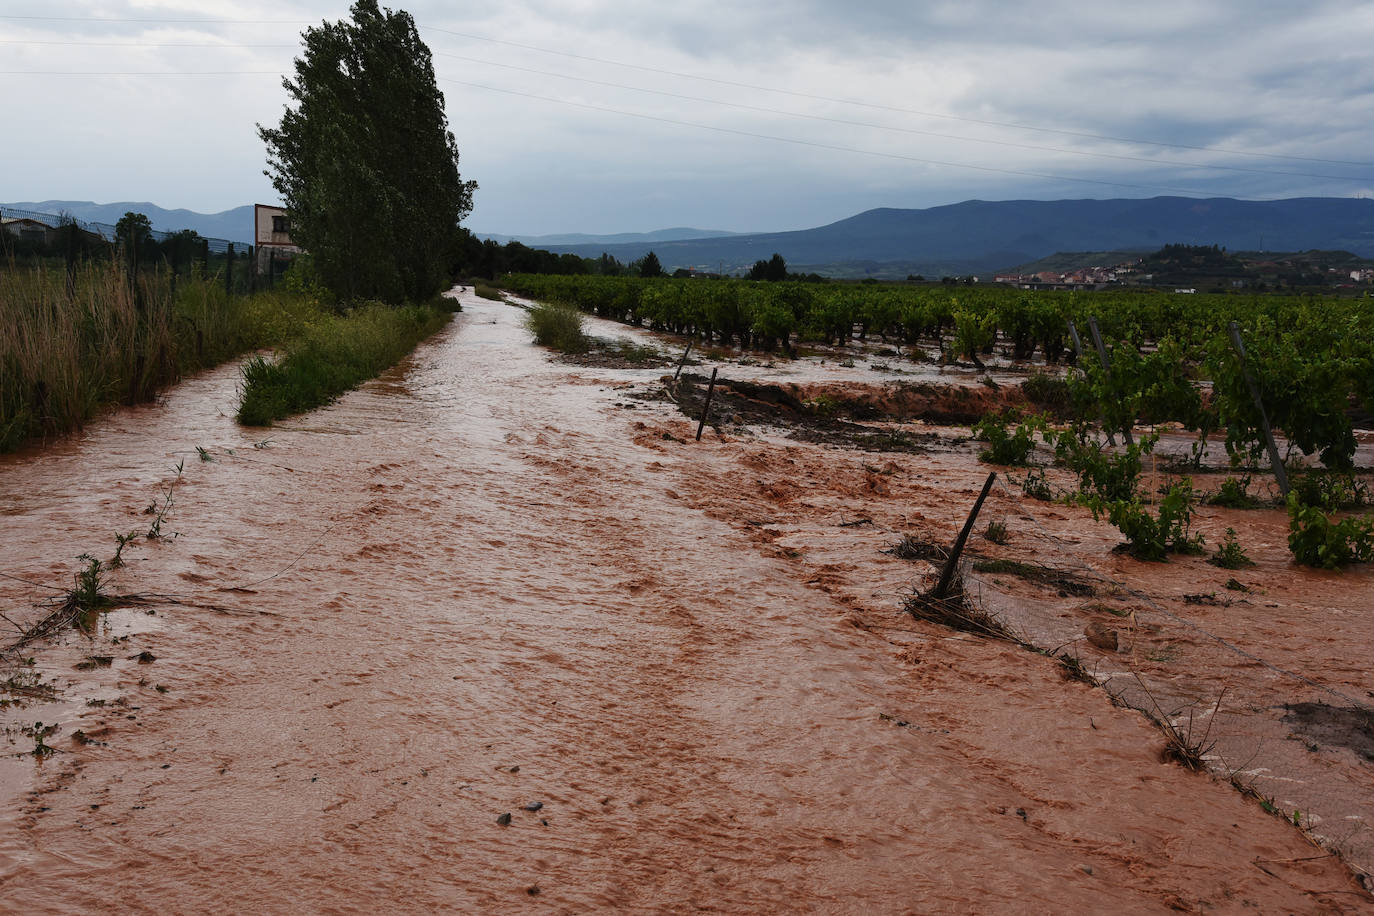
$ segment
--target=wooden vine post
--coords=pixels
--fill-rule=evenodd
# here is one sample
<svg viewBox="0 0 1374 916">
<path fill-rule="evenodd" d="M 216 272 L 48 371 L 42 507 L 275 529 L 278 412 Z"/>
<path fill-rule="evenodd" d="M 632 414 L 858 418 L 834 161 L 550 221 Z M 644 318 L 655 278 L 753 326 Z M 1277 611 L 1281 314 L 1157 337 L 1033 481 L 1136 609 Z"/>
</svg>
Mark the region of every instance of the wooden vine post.
<svg viewBox="0 0 1374 916">
<path fill-rule="evenodd" d="M 1104 370 L 1110 371 L 1110 356 L 1105 347 L 1095 317 L 1089 317 L 1089 325 L 1091 334 L 1102 365 Z M 1127 446 L 1134 446 L 1134 441 L 1130 425 L 1126 425 L 1122 431 Z"/>
<path fill-rule="evenodd" d="M 1067 324 L 1071 339 L 1080 366 L 1083 360 L 1083 345 L 1078 331 L 1072 319 L 1068 319 Z M 1109 446 L 1115 447 L 1115 441 L 1114 434 L 1110 429 L 1106 429 L 1107 438 Z M 1101 419 L 1101 412 L 1099 408 L 1099 419 Z M 1105 420 L 1102 425 L 1105 427 Z"/>
<path fill-rule="evenodd" d="M 991 471 L 968 517 L 947 558 L 936 586 L 930 597 L 936 600 L 941 600 L 945 598 L 964 547 L 983 504 L 996 478 L 996 473 Z"/>
<path fill-rule="evenodd" d="M 1289 491 L 1289 484 L 1285 470 L 1275 442 L 1258 387 L 1247 366 L 1245 349 L 1237 321 L 1229 321 L 1228 330 L 1234 348 L 1239 358 L 1243 376 L 1260 417 L 1261 429 L 1276 479 L 1282 494 L 1286 497 Z"/>
<path fill-rule="evenodd" d="M 715 367 L 713 370 L 698 427 L 695 437 L 696 441 L 700 441 L 705 424 L 708 417 L 715 384 L 719 367 Z"/>
</svg>

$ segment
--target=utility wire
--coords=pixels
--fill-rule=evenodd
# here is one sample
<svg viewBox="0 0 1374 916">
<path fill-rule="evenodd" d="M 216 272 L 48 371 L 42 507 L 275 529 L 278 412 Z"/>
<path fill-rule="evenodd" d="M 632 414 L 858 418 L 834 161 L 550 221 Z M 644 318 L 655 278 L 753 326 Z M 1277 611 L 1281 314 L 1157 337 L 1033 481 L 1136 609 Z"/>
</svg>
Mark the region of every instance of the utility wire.
<svg viewBox="0 0 1374 916">
<path fill-rule="evenodd" d="M 916 163 L 1051 180 L 1151 191 L 1160 191 L 1197 197 L 1205 193 L 1189 189 L 1068 176 L 947 161 L 815 142 L 693 122 L 556 98 L 515 90 L 489 86 L 455 79 L 439 77 L 439 81 L 589 110 L 727 134 L 834 151 L 845 152 Z M 1268 201 L 1276 198 L 1237 197 L 1237 200 Z"/>
<path fill-rule="evenodd" d="M 1371 180 L 1363 176 L 1346 176 L 1244 167 L 1229 165 L 1194 163 L 1031 144 L 988 138 L 973 137 L 789 111 L 683 94 L 576 76 L 436 51 L 433 56 L 535 75 L 695 102 L 772 115 L 900 133 L 1060 154 L 1142 163 L 1159 166 L 1171 166 L 1325 180 L 1360 182 Z M 236 49 L 289 49 L 299 47 L 294 44 L 151 43 L 107 42 L 26 41 L 15 39 L 0 39 L 0 44 L 29 44 L 61 46 L 125 48 L 213 48 Z M 45 71 L 41 75 L 70 75 L 74 73 Z M 19 71 L 4 71 L 9 76 Z M 133 73 L 121 73 L 117 75 L 137 75 Z"/>
<path fill-rule="evenodd" d="M 417 23 L 417 28 L 426 31 L 594 63 L 668 76 L 812 100 L 979 125 L 1060 135 L 1085 139 L 1268 159 L 1374 168 L 1372 162 L 1277 154 L 1118 136 L 1011 122 L 989 120 L 885 105 L 854 99 L 839 98 L 664 69 L 564 51 Z M 0 15 L 0 20 L 28 21 L 202 24 L 250 24 L 289 25 L 314 24 L 316 20 L 223 19 L 35 16 L 31 15 Z"/>
<path fill-rule="evenodd" d="M 884 105 L 853 99 L 838 98 L 651 67 L 562 51 L 429 26 L 420 25 L 420 29 L 481 41 L 596 63 L 687 79 L 691 79 L 733 87 L 780 94 L 817 101 L 865 107 L 873 109 L 990 126 L 1057 134 L 1096 140 L 1165 147 L 1273 159 L 1371 167 L 1374 163 L 1276 154 L 1130 138 L 1015 123 L 972 118 Z"/>
<path fill-rule="evenodd" d="M 652 67 L 574 53 L 417 23 L 417 28 L 427 31 L 573 59 L 684 79 L 688 79 L 812 100 L 979 125 L 1060 135 L 1094 140 L 1278 160 L 1364 167 L 1374 167 L 1374 163 L 1368 162 L 1288 155 L 1124 137 L 1018 123 L 974 118 L 885 105 L 854 99 L 839 98 Z M 29 21 L 53 21 L 204 24 L 263 24 L 286 25 L 313 24 L 313 20 L 209 19 L 137 17 L 59 17 L 12 15 L 0 15 L 0 20 Z M 1007 141 L 973 140 L 1000 145 L 1121 159 L 1131 161 L 1156 162 L 1150 159 L 1031 146 Z M 1360 179 L 1220 166 L 1191 166 L 1291 176 L 1355 181 Z M 18 75 L 30 71 L 2 71 L 8 75 Z M 935 133 L 911 130 L 933 136 L 949 136 Z M 69 75 L 65 73 L 37 73 L 37 75 Z M 794 115 L 800 117 L 818 117 L 806 115 Z"/>
<path fill-rule="evenodd" d="M 435 56 L 542 76 L 690 101 L 722 106 L 741 110 L 871 129 L 1046 152 L 1187 168 L 1222 170 L 1255 174 L 1367 183 L 1371 178 L 1364 176 L 1345 176 L 1187 162 L 1038 145 L 986 138 L 973 137 L 810 114 L 786 111 L 741 103 L 681 94 L 523 67 L 443 52 L 432 52 Z"/>
</svg>

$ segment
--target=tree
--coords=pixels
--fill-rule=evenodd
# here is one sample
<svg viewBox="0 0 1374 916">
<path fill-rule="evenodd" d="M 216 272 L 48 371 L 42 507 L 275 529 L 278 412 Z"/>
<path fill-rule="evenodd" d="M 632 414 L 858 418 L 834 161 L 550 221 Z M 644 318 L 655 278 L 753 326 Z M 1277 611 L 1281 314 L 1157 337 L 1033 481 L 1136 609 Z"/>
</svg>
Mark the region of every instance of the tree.
<svg viewBox="0 0 1374 916">
<path fill-rule="evenodd" d="M 117 221 L 115 228 L 116 241 L 123 251 L 131 269 L 135 268 L 141 259 L 147 259 L 154 250 L 155 244 L 149 219 L 145 214 L 128 211 Z"/>
<path fill-rule="evenodd" d="M 640 266 L 640 276 L 647 278 L 661 277 L 664 273 L 660 262 L 656 254 L 651 249 L 642 260 Z"/>
<path fill-rule="evenodd" d="M 780 254 L 774 253 L 769 261 L 758 260 L 752 267 L 748 275 L 750 280 L 782 281 L 786 280 L 788 276 L 785 260 Z"/>
<path fill-rule="evenodd" d="M 436 86 L 430 50 L 419 37 L 410 14 L 378 8 L 377 0 L 357 0 L 351 8 L 352 21 L 326 22 L 302 33 L 304 51 L 294 62 L 295 76 L 282 81 L 296 107 L 285 110 L 279 128 L 257 128 L 268 149 L 268 174 L 291 216 L 293 241 L 311 252 L 321 279 L 340 299 L 377 298 L 389 302 L 422 301 L 441 291 L 448 282 L 448 256 L 459 221 L 471 211 L 475 182 L 460 179 L 457 147 L 445 116 L 443 95 Z"/>
</svg>

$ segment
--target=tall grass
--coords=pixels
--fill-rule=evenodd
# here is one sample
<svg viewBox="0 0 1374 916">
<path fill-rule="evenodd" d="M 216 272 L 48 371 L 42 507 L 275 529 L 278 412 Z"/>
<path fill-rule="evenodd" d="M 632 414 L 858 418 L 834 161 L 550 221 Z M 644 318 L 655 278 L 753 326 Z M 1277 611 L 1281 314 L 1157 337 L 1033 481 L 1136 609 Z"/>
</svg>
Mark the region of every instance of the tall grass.
<svg viewBox="0 0 1374 916">
<path fill-rule="evenodd" d="M 77 429 L 110 405 L 145 401 L 189 371 L 214 364 L 261 342 L 244 300 L 228 298 L 220 283 L 182 280 L 175 291 L 166 272 L 140 273 L 131 281 L 117 260 L 80 263 L 69 281 L 65 269 L 0 263 L 0 451 L 12 451 L 29 439 L 62 434 Z"/>
<path fill-rule="evenodd" d="M 590 347 L 590 341 L 584 331 L 582 313 L 568 305 L 540 303 L 531 308 L 525 318 L 526 327 L 532 334 L 537 344 L 567 353 L 585 353 Z"/>
<path fill-rule="evenodd" d="M 438 304 L 395 308 L 379 304 L 366 304 L 343 314 L 318 311 L 302 324 L 278 360 L 257 355 L 243 366 L 243 390 L 237 420 L 244 425 L 259 426 L 324 404 L 400 361 L 416 344 L 442 327 L 451 318 L 451 307 Z"/>
</svg>

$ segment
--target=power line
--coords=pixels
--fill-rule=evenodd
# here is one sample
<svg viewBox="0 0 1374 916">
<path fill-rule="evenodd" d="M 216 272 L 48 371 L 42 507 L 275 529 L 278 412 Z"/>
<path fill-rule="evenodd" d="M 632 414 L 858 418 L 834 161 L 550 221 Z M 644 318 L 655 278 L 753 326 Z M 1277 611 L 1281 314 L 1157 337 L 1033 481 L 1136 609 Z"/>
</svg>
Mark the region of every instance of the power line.
<svg viewBox="0 0 1374 916">
<path fill-rule="evenodd" d="M 1265 175 L 1357 182 L 1370 181 L 1368 177 L 1331 175 L 1215 164 L 1193 163 L 1057 147 L 1043 146 L 996 139 L 963 136 L 910 128 L 774 109 L 734 102 L 688 95 L 534 69 L 436 51 L 433 56 L 594 85 L 631 91 L 761 113 L 886 131 L 1038 151 L 1168 166 L 1231 171 Z"/>
<path fill-rule="evenodd" d="M 691 79 L 733 87 L 780 94 L 817 101 L 865 107 L 874 109 L 981 125 L 1057 134 L 1088 139 L 1274 159 L 1313 162 L 1327 164 L 1374 167 L 1374 163 L 1285 155 L 1130 138 L 1007 122 L 994 121 L 883 105 L 854 99 L 837 98 L 639 65 L 562 51 L 434 27 L 420 25 L 420 29 L 585 61 L 687 79 Z"/>
<path fill-rule="evenodd" d="M 287 44 L 245 44 L 208 42 L 196 43 L 97 42 L 59 41 L 16 39 L 0 39 L 0 44 L 10 44 L 55 46 L 129 48 L 133 49 L 150 48 L 214 48 L 237 49 L 296 49 L 300 47 L 299 43 Z"/>
<path fill-rule="evenodd" d="M 991 138 L 971 137 L 918 129 L 768 108 L 741 103 L 682 94 L 536 69 L 449 53 L 434 51 L 434 56 L 553 78 L 754 112 L 857 127 L 1028 150 L 1141 163 L 1158 166 L 1172 166 L 1324 180 L 1360 182 L 1370 180 L 1361 176 L 1343 176 L 1268 169 L 1249 168 L 1241 166 L 1184 162 L 1068 148 L 1045 146 Z M 21 39 L 0 39 L 0 44 L 27 44 L 52 46 L 135 48 L 294 49 L 298 44 L 151 43 L 123 42 L 29 41 Z M 74 75 L 74 72 L 43 72 L 43 75 Z M 117 75 L 138 75 L 133 72 Z M 12 75 L 18 71 L 5 71 Z"/>
<path fill-rule="evenodd" d="M 670 70 L 553 49 L 417 23 L 417 27 L 427 31 L 616 67 L 805 99 L 979 125 L 1060 135 L 1094 140 L 1258 158 L 1362 167 L 1374 167 L 1374 163 L 1314 157 L 1296 156 L 1151 140 L 976 118 L 885 105 L 854 99 L 839 98 Z M 288 25 L 313 24 L 316 20 L 215 19 L 149 17 L 84 17 L 0 15 L 0 20 L 28 21 L 205 24 L 255 24 Z M 1336 177 L 1253 170 L 1264 173 L 1327 179 Z M 1126 159 L 1131 157 L 1057 150 L 1061 152 Z M 1006 146 L 1023 146 L 1009 141 L 976 140 Z M 1189 165 L 1193 167 L 1225 168 L 1241 171 L 1242 167 L 1203 166 Z M 28 71 L 3 71 L 8 74 L 24 73 Z M 69 75 L 64 72 L 43 75 Z M 1334 180 L 1360 180 L 1346 177 Z M 1042 147 L 1024 146 L 1032 150 Z"/>
<path fill-rule="evenodd" d="M 628 111 L 458 80 L 440 77 L 440 81 L 563 105 L 709 131 L 821 149 L 858 154 L 924 164 L 1060 181 L 1173 193 L 1197 197 L 1202 193 L 1188 189 L 1067 176 L 938 160 L 776 136 Z M 1275 198 L 1234 198 L 1236 199 L 1264 201 Z"/>
</svg>

